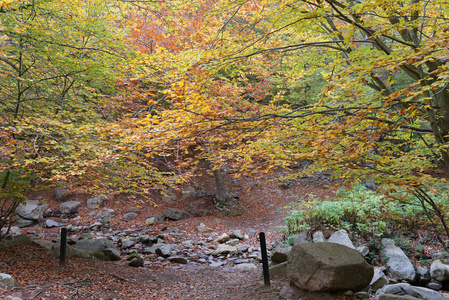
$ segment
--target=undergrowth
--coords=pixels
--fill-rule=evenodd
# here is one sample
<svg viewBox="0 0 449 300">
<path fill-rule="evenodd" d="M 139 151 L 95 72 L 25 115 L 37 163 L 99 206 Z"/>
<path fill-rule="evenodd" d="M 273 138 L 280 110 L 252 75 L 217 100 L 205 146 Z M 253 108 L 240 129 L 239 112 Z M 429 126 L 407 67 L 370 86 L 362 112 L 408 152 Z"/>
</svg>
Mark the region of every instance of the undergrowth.
<svg viewBox="0 0 449 300">
<path fill-rule="evenodd" d="M 424 207 L 414 196 L 399 190 L 387 196 L 368 189 L 361 185 L 357 185 L 350 189 L 339 189 L 334 199 L 317 200 L 313 195 L 300 199 L 295 207 L 286 207 L 291 210 L 291 215 L 285 218 L 286 225 L 281 227 L 282 234 L 287 238 L 294 234 L 305 230 L 312 231 L 318 228 L 323 228 L 335 230 L 346 229 L 353 238 L 367 241 L 378 240 L 382 237 L 412 236 L 416 232 L 421 229 L 442 233 L 442 226 L 434 216 L 429 216 L 429 207 Z M 429 194 L 442 211 L 446 212 L 449 205 L 449 188 L 446 184 L 429 189 Z M 398 239 L 398 243 L 406 243 Z"/>
</svg>

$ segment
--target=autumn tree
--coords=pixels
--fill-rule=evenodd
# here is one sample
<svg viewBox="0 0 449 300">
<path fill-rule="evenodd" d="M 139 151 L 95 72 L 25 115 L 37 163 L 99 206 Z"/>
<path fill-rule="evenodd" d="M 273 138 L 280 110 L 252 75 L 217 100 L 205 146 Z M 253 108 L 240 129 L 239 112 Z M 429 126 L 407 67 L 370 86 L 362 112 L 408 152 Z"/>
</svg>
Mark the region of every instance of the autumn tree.
<svg viewBox="0 0 449 300">
<path fill-rule="evenodd" d="M 426 207 L 430 207 L 439 221 L 444 222 L 441 206 L 426 196 L 428 185 L 442 180 L 428 174 L 427 170 L 436 166 L 448 167 L 449 115 L 447 39 L 449 30 L 447 23 L 448 8 L 444 1 L 338 1 L 330 0 L 316 1 L 262 0 L 258 1 L 215 2 L 203 22 L 209 27 L 197 27 L 198 32 L 191 37 L 202 35 L 201 42 L 175 51 L 159 47 L 141 63 L 158 70 L 165 89 L 162 94 L 165 106 L 139 118 L 139 130 L 134 132 L 137 144 L 158 153 L 187 153 L 192 146 L 200 153 L 199 157 L 211 157 L 218 164 L 229 164 L 243 172 L 254 173 L 270 172 L 279 167 L 288 167 L 303 159 L 315 161 L 306 170 L 295 175 L 300 177 L 303 173 L 332 169 L 335 177 L 345 178 L 347 184 L 353 184 L 365 179 L 372 179 L 388 191 L 399 190 L 415 195 Z M 257 97 L 245 97 L 244 89 L 254 85 L 250 78 L 280 79 L 287 85 L 299 85 L 319 73 L 325 85 L 316 100 L 291 106 L 285 105 L 286 90 L 280 87 L 261 89 Z M 193 163 L 190 157 L 178 155 L 180 165 Z"/>
<path fill-rule="evenodd" d="M 122 34 L 123 29 L 114 24 L 114 16 L 107 2 L 94 1 L 1 1 L 0 18 L 0 196 L 3 204 L 1 211 L 14 211 L 14 206 L 22 199 L 31 186 L 38 184 L 46 185 L 59 181 L 79 181 L 86 185 L 93 185 L 98 177 L 99 167 L 107 156 L 108 142 L 102 139 L 98 130 L 107 119 L 101 114 L 104 107 L 104 95 L 113 95 L 118 72 L 114 69 L 122 63 L 125 50 L 119 39 Z"/>
</svg>

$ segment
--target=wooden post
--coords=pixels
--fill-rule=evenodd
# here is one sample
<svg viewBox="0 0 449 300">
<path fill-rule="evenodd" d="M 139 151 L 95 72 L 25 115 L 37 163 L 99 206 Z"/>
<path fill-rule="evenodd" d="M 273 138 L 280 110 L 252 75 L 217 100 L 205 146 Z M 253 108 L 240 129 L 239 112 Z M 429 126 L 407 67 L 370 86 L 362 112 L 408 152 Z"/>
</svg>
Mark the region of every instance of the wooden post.
<svg viewBox="0 0 449 300">
<path fill-rule="evenodd" d="M 260 232 L 259 236 L 260 242 L 262 259 L 263 269 L 264 283 L 266 286 L 270 286 L 270 277 L 269 272 L 268 259 L 266 245 L 265 234 L 264 232 Z"/>
<path fill-rule="evenodd" d="M 61 228 L 61 232 L 60 251 L 60 267 L 62 268 L 66 267 L 66 254 L 67 236 L 67 228 L 63 227 L 65 228 Z"/>
</svg>

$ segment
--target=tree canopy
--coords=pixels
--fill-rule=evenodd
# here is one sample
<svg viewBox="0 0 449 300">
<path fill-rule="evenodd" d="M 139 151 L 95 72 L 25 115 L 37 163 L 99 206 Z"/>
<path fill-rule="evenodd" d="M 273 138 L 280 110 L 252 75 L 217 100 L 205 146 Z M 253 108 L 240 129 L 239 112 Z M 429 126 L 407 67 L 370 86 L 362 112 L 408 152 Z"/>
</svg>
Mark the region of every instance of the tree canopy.
<svg viewBox="0 0 449 300">
<path fill-rule="evenodd" d="M 0 52 L 2 145 L 0 160 L 3 181 L 7 182 L 12 171 L 29 180 L 37 177 L 55 181 L 73 178 L 85 183 L 101 185 L 98 173 L 110 184 L 116 174 L 131 184 L 132 189 L 144 192 L 151 188 L 181 182 L 193 174 L 200 162 L 207 162 L 214 171 L 224 167 L 248 174 L 268 173 L 280 168 L 290 168 L 305 160 L 314 162 L 293 177 L 328 169 L 351 185 L 369 178 L 387 190 L 404 189 L 409 193 L 424 196 L 428 185 L 443 180 L 429 174 L 428 168 L 449 168 L 448 20 L 449 8 L 444 1 L 375 1 L 333 0 L 299 1 L 284 0 L 226 1 L 61 1 L 2 1 L 1 12 L 2 47 Z"/>
</svg>

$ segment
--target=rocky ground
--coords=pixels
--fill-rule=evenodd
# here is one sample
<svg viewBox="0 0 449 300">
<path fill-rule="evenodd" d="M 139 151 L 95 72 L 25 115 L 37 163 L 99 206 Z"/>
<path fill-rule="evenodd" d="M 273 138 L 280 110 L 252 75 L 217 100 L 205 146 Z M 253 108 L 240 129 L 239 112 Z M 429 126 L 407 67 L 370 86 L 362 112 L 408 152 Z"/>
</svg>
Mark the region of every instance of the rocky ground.
<svg viewBox="0 0 449 300">
<path fill-rule="evenodd" d="M 249 178 L 229 181 L 229 188 L 238 197 L 237 206 L 228 212 L 215 209 L 211 198 L 213 178 L 204 178 L 201 190 L 198 186 L 193 189 L 195 195 L 183 196 L 182 191 L 171 191 L 165 196 L 155 194 L 153 199 L 134 199 L 124 196 L 107 199 L 95 207 L 87 208 L 89 195 L 68 193 L 55 191 L 30 194 L 28 198 L 46 200 L 50 209 L 37 226 L 22 229 L 31 236 L 56 241 L 59 237 L 59 227 L 44 228 L 45 221 L 53 220 L 75 228 L 69 235 L 79 239 L 85 233 L 97 238 L 111 237 L 122 251 L 122 260 L 112 262 L 95 259 L 68 258 L 66 267 L 60 269 L 58 259 L 49 257 L 46 249 L 33 245 L 22 245 L 0 251 L 0 272 L 12 275 L 17 283 L 17 288 L 0 290 L 0 297 L 18 297 L 22 299 L 279 299 L 279 293 L 285 281 L 273 279 L 271 287 L 264 286 L 260 269 L 258 232 L 266 232 L 268 248 L 282 239 L 278 227 L 289 212 L 284 208 L 305 195 L 312 193 L 318 197 L 332 195 L 328 175 L 321 174 L 316 176 L 284 184 L 262 180 L 253 181 Z M 225 233 L 230 233 L 236 230 L 242 231 L 243 239 L 236 239 L 236 247 L 248 248 L 237 256 L 223 255 L 209 255 L 214 251 L 213 240 Z M 187 263 L 181 263 L 177 260 L 163 259 L 147 251 L 145 244 L 138 239 L 143 235 L 151 239 L 161 238 L 163 243 L 174 245 L 173 250 L 186 259 Z M 188 212 L 192 217 L 179 221 L 161 220 L 153 225 L 145 225 L 149 217 L 162 214 L 169 208 L 181 209 Z M 71 200 L 81 202 L 78 213 L 59 217 L 56 213 L 62 202 Z M 136 268 L 128 265 L 125 254 L 138 251 L 144 259 L 144 266 Z M 109 223 L 93 226 L 108 209 L 115 213 L 107 216 Z M 243 263 L 257 265 L 259 269 L 242 270 L 239 266 Z M 131 247 L 123 247 L 124 240 L 131 240 L 135 242 Z M 198 225 L 210 228 L 211 232 L 199 232 Z"/>
</svg>

